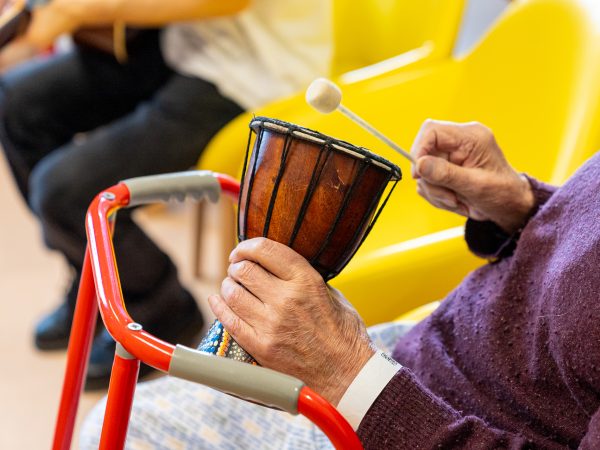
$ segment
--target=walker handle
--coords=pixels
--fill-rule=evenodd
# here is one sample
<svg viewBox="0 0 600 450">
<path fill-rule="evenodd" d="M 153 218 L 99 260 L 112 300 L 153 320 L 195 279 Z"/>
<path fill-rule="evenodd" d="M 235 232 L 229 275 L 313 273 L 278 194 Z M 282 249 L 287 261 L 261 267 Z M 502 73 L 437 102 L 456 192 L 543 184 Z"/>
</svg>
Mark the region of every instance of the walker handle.
<svg viewBox="0 0 600 450">
<path fill-rule="evenodd" d="M 129 207 L 160 202 L 165 203 L 173 199 L 182 203 L 188 196 L 197 201 L 205 197 L 215 204 L 219 200 L 221 193 L 221 186 L 218 179 L 213 172 L 207 171 L 187 171 L 175 173 L 156 175 L 133 178 L 122 181 L 128 188 L 130 195 Z"/>
<path fill-rule="evenodd" d="M 202 384 L 244 399 L 280 409 L 295 415 L 298 415 L 298 398 L 305 383 L 298 379 L 266 368 L 212 355 L 180 345 L 177 345 L 171 359 L 169 370 L 169 375 Z"/>
<path fill-rule="evenodd" d="M 168 373 L 172 376 L 199 383 L 250 401 L 280 409 L 294 415 L 302 414 L 318 426 L 328 437 L 337 450 L 362 450 L 363 446 L 353 429 L 341 414 L 330 404 L 309 388 L 299 379 L 266 368 L 216 356 L 177 344 L 172 354 Z"/>
</svg>

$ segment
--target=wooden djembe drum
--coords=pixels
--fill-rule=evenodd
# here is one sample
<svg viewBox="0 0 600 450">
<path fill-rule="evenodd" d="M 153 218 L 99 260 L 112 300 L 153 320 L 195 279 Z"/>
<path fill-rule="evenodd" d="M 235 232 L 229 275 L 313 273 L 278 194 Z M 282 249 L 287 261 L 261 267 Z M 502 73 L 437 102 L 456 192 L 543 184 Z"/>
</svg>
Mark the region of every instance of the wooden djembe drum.
<svg viewBox="0 0 600 450">
<path fill-rule="evenodd" d="M 289 123 L 258 116 L 250 122 L 250 135 L 245 161 L 238 210 L 238 236 L 240 241 L 263 236 L 287 245 L 306 258 L 326 281 L 338 275 L 358 249 L 371 230 L 401 176 L 401 171 L 397 166 L 365 149 Z M 214 354 L 253 363 L 254 359 L 238 345 L 220 323 L 216 320 L 198 349 Z M 249 156 L 252 140 L 255 144 Z"/>
</svg>

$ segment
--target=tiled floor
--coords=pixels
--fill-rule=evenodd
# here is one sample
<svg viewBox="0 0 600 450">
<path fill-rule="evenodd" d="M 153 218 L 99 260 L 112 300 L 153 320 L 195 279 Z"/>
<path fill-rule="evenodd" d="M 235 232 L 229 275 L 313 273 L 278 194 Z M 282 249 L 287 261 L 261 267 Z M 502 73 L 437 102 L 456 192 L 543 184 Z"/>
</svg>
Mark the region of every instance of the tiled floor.
<svg viewBox="0 0 600 450">
<path fill-rule="evenodd" d="M 32 330 L 37 319 L 44 313 L 52 308 L 63 293 L 66 273 L 60 257 L 44 249 L 40 237 L 39 230 L 33 218 L 23 205 L 13 184 L 4 160 L 0 156 L 0 202 L 2 209 L 0 216 L 0 354 L 2 359 L 0 370 L 0 449 L 25 450 L 50 448 L 65 362 L 65 352 L 47 354 L 36 352 L 32 344 Z M 190 205 L 165 208 L 148 208 L 141 212 L 139 219 L 149 231 L 176 260 L 181 270 L 181 276 L 195 293 L 202 308 L 206 310 L 206 292 L 215 289 L 215 283 L 201 283 L 192 279 L 191 272 L 192 214 Z M 102 394 L 85 394 L 82 399 L 78 422 L 97 400 Z M 209 268 L 214 279 L 218 277 L 218 264 Z M 214 224 L 207 234 L 209 242 L 214 234 Z"/>
</svg>

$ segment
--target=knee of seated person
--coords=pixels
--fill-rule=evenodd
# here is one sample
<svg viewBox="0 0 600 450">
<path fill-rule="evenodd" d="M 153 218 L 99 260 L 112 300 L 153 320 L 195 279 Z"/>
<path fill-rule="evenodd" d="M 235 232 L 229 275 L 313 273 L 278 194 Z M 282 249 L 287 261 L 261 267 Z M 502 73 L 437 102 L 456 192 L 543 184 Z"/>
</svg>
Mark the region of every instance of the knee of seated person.
<svg viewBox="0 0 600 450">
<path fill-rule="evenodd" d="M 69 175 L 69 169 L 52 163 L 52 161 L 42 160 L 35 168 L 32 172 L 29 181 L 29 203 L 32 210 L 40 219 L 57 223 L 63 222 L 67 220 L 75 214 L 79 217 L 84 215 L 88 205 L 80 198 L 81 191 Z M 83 216 L 80 221 L 83 227 Z"/>
<path fill-rule="evenodd" d="M 7 89 L 3 82 L 5 80 L 2 78 L 0 78 L 0 117 L 4 117 L 6 113 L 5 112 L 8 108 Z"/>
<path fill-rule="evenodd" d="M 17 80 L 13 80 L 4 76 L 0 83 L 0 120 L 6 128 L 10 130 L 13 139 L 18 138 L 21 133 L 25 135 L 34 132 L 40 126 L 44 124 L 45 119 L 41 114 L 41 110 L 39 100 L 35 99 L 31 91 L 31 87 L 26 83 L 21 83 Z"/>
<path fill-rule="evenodd" d="M 0 80 L 0 123 L 6 125 L 6 120 L 9 116 L 13 117 L 19 113 L 19 108 L 17 107 L 17 103 L 13 101 L 7 93 L 7 90 L 4 84 Z M 10 122 L 13 122 L 12 118 Z"/>
</svg>

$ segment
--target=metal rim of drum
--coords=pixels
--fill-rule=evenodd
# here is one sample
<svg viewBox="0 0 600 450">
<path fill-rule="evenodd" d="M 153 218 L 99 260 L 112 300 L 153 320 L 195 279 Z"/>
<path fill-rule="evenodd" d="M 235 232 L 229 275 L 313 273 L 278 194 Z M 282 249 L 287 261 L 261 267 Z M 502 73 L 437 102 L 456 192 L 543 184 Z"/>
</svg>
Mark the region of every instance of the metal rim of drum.
<svg viewBox="0 0 600 450">
<path fill-rule="evenodd" d="M 325 144 L 329 143 L 330 147 L 338 151 L 349 154 L 359 159 L 368 159 L 376 166 L 392 173 L 392 177 L 389 181 L 399 181 L 402 177 L 400 168 L 386 159 L 378 155 L 363 147 L 359 147 L 342 140 L 331 137 L 319 132 L 283 121 L 266 117 L 258 116 L 251 121 L 249 127 L 256 133 L 258 133 L 258 128 L 262 126 L 271 131 L 284 135 L 290 133 L 297 138 L 317 144 Z"/>
</svg>

